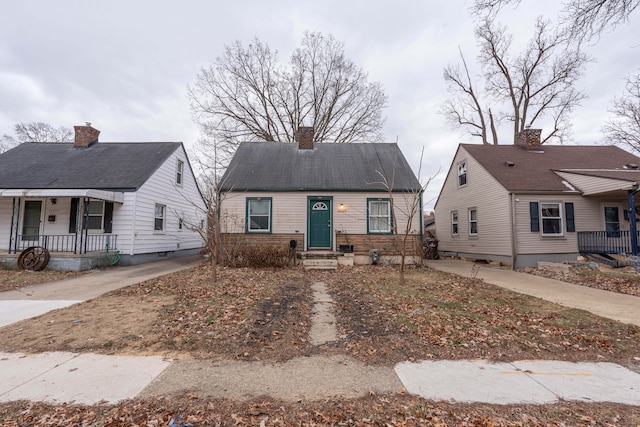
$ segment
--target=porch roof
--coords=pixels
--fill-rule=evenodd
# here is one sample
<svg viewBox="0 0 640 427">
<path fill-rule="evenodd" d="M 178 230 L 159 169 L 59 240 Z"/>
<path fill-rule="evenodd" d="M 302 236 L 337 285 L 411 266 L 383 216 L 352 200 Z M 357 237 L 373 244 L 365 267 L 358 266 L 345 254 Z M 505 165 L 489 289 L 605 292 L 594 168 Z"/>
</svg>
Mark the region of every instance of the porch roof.
<svg viewBox="0 0 640 427">
<path fill-rule="evenodd" d="M 107 191 L 88 189 L 0 189 L 0 197 L 32 197 L 36 198 L 40 197 L 57 198 L 74 197 L 83 198 L 85 197 L 119 203 L 124 203 L 124 192 Z"/>
</svg>

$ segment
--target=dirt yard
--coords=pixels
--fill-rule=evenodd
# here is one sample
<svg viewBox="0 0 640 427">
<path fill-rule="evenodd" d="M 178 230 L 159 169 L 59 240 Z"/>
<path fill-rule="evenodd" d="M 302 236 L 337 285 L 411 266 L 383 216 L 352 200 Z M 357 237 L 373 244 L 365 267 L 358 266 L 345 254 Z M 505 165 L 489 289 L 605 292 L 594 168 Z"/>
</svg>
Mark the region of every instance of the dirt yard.
<svg viewBox="0 0 640 427">
<path fill-rule="evenodd" d="M 72 351 L 135 355 L 159 354 L 170 357 L 191 356 L 199 358 L 280 361 L 303 355 L 344 353 L 370 364 L 392 365 L 403 360 L 487 358 L 492 360 L 545 359 L 616 362 L 639 371 L 640 357 L 640 329 L 500 289 L 482 282 L 425 269 L 409 269 L 405 286 L 399 286 L 394 268 L 372 267 L 343 268 L 336 272 L 309 272 L 299 269 L 271 270 L 221 269 L 218 283 L 212 283 L 206 265 L 189 271 L 173 274 L 115 291 L 93 300 L 0 328 L 0 350 L 14 352 Z M 71 405 L 54 406 L 24 402 L 0 404 L 0 424 L 9 426 L 28 425 L 168 425 L 170 417 L 183 413 L 194 426 L 215 425 L 468 425 L 472 426 L 603 425 L 640 425 L 640 408 L 606 404 L 570 403 L 535 406 L 460 405 L 426 401 L 401 394 L 354 399 L 286 404 L 269 398 L 250 402 L 213 401 L 193 396 L 126 401 L 118 405 L 75 406 Z M 332 296 L 341 339 L 333 345 L 316 348 L 308 343 L 312 300 L 310 284 L 318 280 L 326 282 Z"/>
</svg>

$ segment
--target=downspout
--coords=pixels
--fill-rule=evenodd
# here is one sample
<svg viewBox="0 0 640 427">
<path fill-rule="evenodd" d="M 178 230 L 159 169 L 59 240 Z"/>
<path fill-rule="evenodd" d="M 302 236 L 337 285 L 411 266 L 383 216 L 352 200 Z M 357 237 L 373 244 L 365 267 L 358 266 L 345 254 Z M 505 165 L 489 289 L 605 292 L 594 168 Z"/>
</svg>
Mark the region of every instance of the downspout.
<svg viewBox="0 0 640 427">
<path fill-rule="evenodd" d="M 509 191 L 510 203 L 510 210 L 511 222 L 510 226 L 511 236 L 511 253 L 512 265 L 511 269 L 514 270 L 516 269 L 517 255 L 517 244 L 516 227 L 515 204 L 515 194 Z"/>
<path fill-rule="evenodd" d="M 633 189 L 628 191 L 628 204 L 629 214 L 631 242 L 631 248 L 634 265 L 637 265 L 638 247 L 637 226 L 635 216 L 635 206 L 634 195 L 640 191 L 638 188 Z M 637 187 L 635 184 L 634 187 Z"/>
<path fill-rule="evenodd" d="M 133 208 L 132 219 L 131 224 L 132 226 L 130 234 L 130 245 L 129 256 L 133 256 L 135 252 L 134 250 L 135 244 L 135 237 L 136 231 L 135 233 L 136 223 L 137 201 L 137 191 L 133 193 Z"/>
</svg>

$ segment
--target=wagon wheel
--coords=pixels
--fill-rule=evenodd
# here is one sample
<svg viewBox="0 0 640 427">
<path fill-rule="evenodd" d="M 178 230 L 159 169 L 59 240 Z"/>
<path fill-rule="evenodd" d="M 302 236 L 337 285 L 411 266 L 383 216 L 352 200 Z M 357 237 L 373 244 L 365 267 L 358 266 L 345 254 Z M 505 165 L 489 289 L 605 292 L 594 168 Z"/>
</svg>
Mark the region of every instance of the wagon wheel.
<svg viewBox="0 0 640 427">
<path fill-rule="evenodd" d="M 49 251 L 45 248 L 38 246 L 34 247 L 30 247 L 26 249 L 19 255 L 18 260 L 18 265 L 21 269 L 28 270 L 39 271 L 44 269 L 47 265 L 49 261 L 50 257 Z"/>
</svg>

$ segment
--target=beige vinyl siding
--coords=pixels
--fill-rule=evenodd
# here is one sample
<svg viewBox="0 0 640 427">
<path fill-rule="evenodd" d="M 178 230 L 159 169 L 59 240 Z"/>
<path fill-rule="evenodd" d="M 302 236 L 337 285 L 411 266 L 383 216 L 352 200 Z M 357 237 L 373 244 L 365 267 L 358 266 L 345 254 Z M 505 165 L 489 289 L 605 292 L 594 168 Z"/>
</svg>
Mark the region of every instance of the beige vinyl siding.
<svg viewBox="0 0 640 427">
<path fill-rule="evenodd" d="M 484 254 L 506 256 L 511 256 L 510 223 L 510 202 L 508 192 L 473 158 L 461 146 L 454 159 L 445 181 L 435 209 L 436 221 L 436 235 L 439 241 L 439 250 L 449 252 Z M 477 222 L 478 232 L 477 236 L 469 236 L 469 211 L 472 207 L 477 210 Z M 458 170 L 457 166 L 461 161 L 466 161 L 467 177 L 467 185 L 458 188 Z M 451 229 L 451 214 L 454 210 L 458 212 L 458 236 L 452 236 Z"/>
<path fill-rule="evenodd" d="M 582 175 L 563 172 L 555 172 L 560 176 L 566 181 L 567 181 L 574 187 L 582 191 L 584 196 L 588 196 L 622 189 L 625 190 L 631 189 L 631 183 L 627 181 L 589 176 Z"/>
<path fill-rule="evenodd" d="M 185 227 L 178 231 L 178 218 L 184 216 L 190 224 L 199 225 L 200 221 L 205 219 L 205 206 L 199 194 L 195 180 L 188 166 L 185 151 L 180 148 L 162 164 L 149 180 L 135 193 L 125 193 L 125 200 L 123 205 L 114 205 L 113 234 L 119 234 L 118 245 L 123 253 L 138 254 L 200 248 L 205 244 L 199 234 Z M 165 205 L 165 230 L 161 232 L 154 230 L 155 204 Z M 183 186 L 175 185 L 177 159 L 183 160 L 185 165 L 183 177 Z"/>
<path fill-rule="evenodd" d="M 355 234 L 367 234 L 367 199 L 387 199 L 389 194 L 378 192 L 363 193 L 295 192 L 241 192 L 235 193 L 231 192 L 223 195 L 221 206 L 221 228 L 223 232 L 234 233 L 245 233 L 246 198 L 261 197 L 269 197 L 272 201 L 272 227 L 271 232 L 275 234 L 300 233 L 307 233 L 307 203 L 308 197 L 323 197 L 332 198 L 332 225 L 334 233 L 333 243 L 336 233 Z M 394 211 L 398 225 L 399 233 L 403 233 L 406 225 L 412 196 L 396 192 L 394 196 Z M 420 235 L 420 215 L 422 211 L 419 207 L 413 218 L 410 233 Z M 338 211 L 340 204 L 344 204 L 345 212 Z"/>
</svg>

